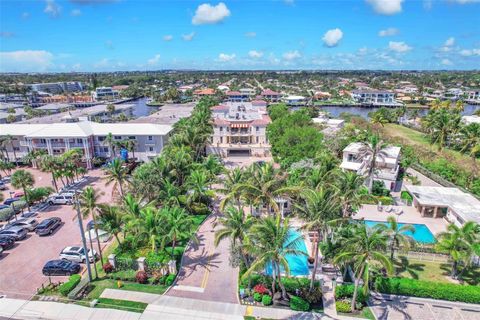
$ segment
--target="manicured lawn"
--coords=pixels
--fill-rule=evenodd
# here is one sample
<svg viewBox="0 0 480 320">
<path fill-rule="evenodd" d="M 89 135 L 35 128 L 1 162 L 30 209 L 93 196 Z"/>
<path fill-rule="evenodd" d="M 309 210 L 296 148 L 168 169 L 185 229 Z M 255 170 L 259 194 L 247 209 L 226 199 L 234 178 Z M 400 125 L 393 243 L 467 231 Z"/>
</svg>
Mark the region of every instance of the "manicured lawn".
<svg viewBox="0 0 480 320">
<path fill-rule="evenodd" d="M 364 307 L 360 312 L 356 311 L 359 313 L 344 313 L 338 312 L 338 315 L 340 315 L 348 317 L 364 319 L 369 319 L 374 320 L 376 319 L 373 313 L 369 307 Z"/>
<path fill-rule="evenodd" d="M 399 277 L 412 278 L 418 280 L 432 281 L 442 283 L 452 283 L 449 278 L 450 274 L 450 265 L 445 263 L 424 261 L 410 259 L 409 261 L 403 257 L 401 261 L 396 260 L 395 266 Z M 480 284 L 480 268 L 476 268 L 463 274 L 462 279 L 467 283 L 471 285 L 476 285 Z"/>
<path fill-rule="evenodd" d="M 120 288 L 117 287 L 117 281 L 109 279 L 105 279 L 92 282 L 93 289 L 87 296 L 86 300 L 98 299 L 103 291 L 108 288 L 123 290 L 132 291 L 137 291 L 141 292 L 159 294 L 163 294 L 168 287 L 163 285 L 153 285 L 141 284 L 130 282 L 122 282 L 122 287 Z"/>
<path fill-rule="evenodd" d="M 127 311 L 134 312 L 142 313 L 146 308 L 149 305 L 146 303 L 138 302 L 122 300 L 102 298 L 98 298 L 98 304 L 94 307 L 99 308 L 109 308 Z"/>
</svg>

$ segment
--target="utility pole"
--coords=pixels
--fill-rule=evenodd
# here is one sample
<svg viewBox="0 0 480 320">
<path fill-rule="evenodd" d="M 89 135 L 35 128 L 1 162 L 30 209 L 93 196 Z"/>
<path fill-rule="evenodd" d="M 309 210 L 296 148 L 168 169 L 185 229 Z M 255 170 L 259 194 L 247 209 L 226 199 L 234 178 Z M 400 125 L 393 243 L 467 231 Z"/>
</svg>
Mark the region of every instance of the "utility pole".
<svg viewBox="0 0 480 320">
<path fill-rule="evenodd" d="M 92 277 L 90 265 L 90 261 L 88 252 L 89 252 L 87 247 L 86 240 L 84 232 L 83 224 L 80 211 L 80 204 L 78 200 L 79 199 L 75 199 L 76 210 L 77 212 L 77 217 L 79 225 L 82 241 L 84 252 L 86 256 L 85 263 L 86 261 L 87 270 L 89 281 L 90 282 L 92 281 Z"/>
</svg>

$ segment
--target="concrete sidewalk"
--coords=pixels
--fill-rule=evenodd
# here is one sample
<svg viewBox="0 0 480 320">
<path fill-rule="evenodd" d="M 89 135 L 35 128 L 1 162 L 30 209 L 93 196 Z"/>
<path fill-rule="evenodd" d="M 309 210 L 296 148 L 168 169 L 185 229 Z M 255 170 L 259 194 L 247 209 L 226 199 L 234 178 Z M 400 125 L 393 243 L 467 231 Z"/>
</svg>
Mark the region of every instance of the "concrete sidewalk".
<svg viewBox="0 0 480 320">
<path fill-rule="evenodd" d="M 17 299 L 1 298 L 0 301 L 0 317 L 5 317 L 9 319 L 39 319 L 62 320 L 84 320 L 99 319 L 132 320 L 138 320 L 142 314 L 139 313 L 131 312 L 112 309 L 94 308 L 85 307 L 73 304 L 60 303 L 56 302 L 46 302 L 22 300 Z"/>
</svg>

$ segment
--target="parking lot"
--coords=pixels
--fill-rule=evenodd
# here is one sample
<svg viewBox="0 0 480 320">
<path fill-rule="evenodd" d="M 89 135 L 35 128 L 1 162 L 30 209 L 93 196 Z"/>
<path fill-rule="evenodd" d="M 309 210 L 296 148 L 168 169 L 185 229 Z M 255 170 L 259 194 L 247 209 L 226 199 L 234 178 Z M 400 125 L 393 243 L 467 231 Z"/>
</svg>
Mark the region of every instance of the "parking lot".
<svg viewBox="0 0 480 320">
<path fill-rule="evenodd" d="M 53 259 L 57 259 L 60 252 L 65 246 L 81 245 L 81 237 L 74 207 L 70 205 L 53 205 L 41 210 L 35 218 L 39 221 L 52 217 L 60 217 L 62 220 L 62 225 L 50 236 L 40 237 L 33 232 L 29 233 L 26 239 L 16 242 L 13 248 L 4 251 L 0 258 L 0 295 L 5 295 L 12 298 L 27 298 L 35 294 L 37 288 L 41 287 L 42 283 L 48 282 L 48 277 L 42 275 L 42 268 L 47 261 Z M 101 178 L 104 173 L 100 170 L 93 170 L 88 173 L 88 183 L 84 183 L 82 186 L 88 185 L 105 192 L 100 198 L 100 202 L 107 202 L 111 201 L 111 186 L 105 186 L 104 182 Z M 27 169 L 34 175 L 35 181 L 35 187 L 46 186 L 51 186 L 51 181 L 50 174 L 31 169 Z M 5 199 L 9 198 L 9 191 L 17 191 L 8 184 L 9 190 L 2 191 Z M 52 281 L 63 281 L 66 277 L 52 276 Z M 88 217 L 84 219 L 84 227 L 89 219 Z"/>
</svg>

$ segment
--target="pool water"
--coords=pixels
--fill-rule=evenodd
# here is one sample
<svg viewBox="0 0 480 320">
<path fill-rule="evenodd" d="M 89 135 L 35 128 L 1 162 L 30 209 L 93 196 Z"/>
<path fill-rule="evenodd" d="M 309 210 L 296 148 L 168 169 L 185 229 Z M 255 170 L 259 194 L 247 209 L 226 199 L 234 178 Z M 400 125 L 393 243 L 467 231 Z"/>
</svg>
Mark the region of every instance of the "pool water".
<svg viewBox="0 0 480 320">
<path fill-rule="evenodd" d="M 415 228 L 415 232 L 413 233 L 409 231 L 404 232 L 405 235 L 409 235 L 410 236 L 416 241 L 422 243 L 430 244 L 435 242 L 436 241 L 434 236 L 425 224 L 409 224 L 411 225 Z M 369 220 L 365 220 L 365 224 L 369 227 L 373 227 L 379 224 L 382 224 L 387 225 L 387 222 L 382 222 Z M 405 223 L 398 223 L 400 229 L 404 224 L 405 226 Z"/>
<path fill-rule="evenodd" d="M 308 264 L 307 255 L 299 255 L 287 254 L 285 257 L 288 262 L 290 269 L 290 276 L 304 276 L 309 275 L 309 271 Z M 301 236 L 301 233 L 294 229 L 290 229 L 288 243 L 289 243 Z M 306 247 L 305 242 L 302 237 L 298 242 L 296 250 L 297 249 L 307 254 L 309 254 Z M 272 267 L 270 263 L 266 266 L 266 275 L 272 275 Z M 284 273 L 284 269 L 285 268 L 281 267 L 281 273 Z"/>
</svg>

